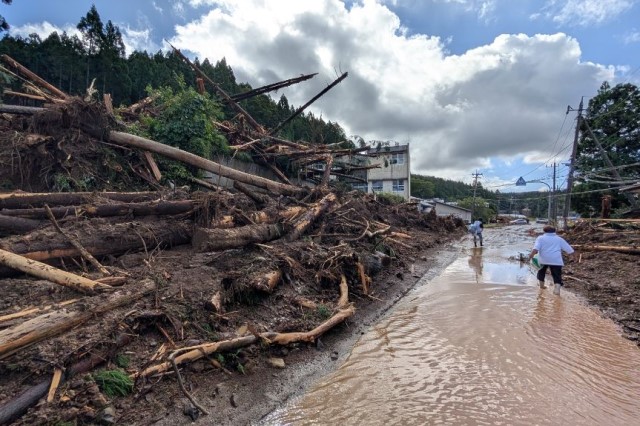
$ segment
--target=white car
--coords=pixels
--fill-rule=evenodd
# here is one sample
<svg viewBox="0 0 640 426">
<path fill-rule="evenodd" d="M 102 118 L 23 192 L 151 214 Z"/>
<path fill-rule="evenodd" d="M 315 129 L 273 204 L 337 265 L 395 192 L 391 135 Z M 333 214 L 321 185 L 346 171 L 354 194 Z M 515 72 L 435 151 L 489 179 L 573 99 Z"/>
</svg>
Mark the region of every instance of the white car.
<svg viewBox="0 0 640 426">
<path fill-rule="evenodd" d="M 520 218 L 510 221 L 509 223 L 513 225 L 521 225 L 528 224 L 528 221 L 525 219 Z"/>
</svg>

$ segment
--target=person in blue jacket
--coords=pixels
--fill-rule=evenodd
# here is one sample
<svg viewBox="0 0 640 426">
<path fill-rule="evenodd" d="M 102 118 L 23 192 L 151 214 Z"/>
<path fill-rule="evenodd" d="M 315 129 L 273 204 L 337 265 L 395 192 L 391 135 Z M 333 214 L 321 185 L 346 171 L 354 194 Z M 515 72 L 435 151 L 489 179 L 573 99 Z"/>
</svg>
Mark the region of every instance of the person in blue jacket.
<svg viewBox="0 0 640 426">
<path fill-rule="evenodd" d="M 469 232 L 473 235 L 474 247 L 477 247 L 477 241 L 479 240 L 481 248 L 483 245 L 483 238 L 482 234 L 483 230 L 483 222 L 481 218 L 478 218 L 469 228 Z"/>
</svg>

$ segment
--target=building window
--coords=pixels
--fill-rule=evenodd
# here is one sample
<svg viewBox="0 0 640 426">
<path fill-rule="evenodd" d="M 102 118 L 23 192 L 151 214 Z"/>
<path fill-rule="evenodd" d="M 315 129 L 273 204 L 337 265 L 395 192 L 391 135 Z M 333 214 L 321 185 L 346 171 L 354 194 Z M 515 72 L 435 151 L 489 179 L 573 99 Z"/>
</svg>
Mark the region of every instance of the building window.
<svg viewBox="0 0 640 426">
<path fill-rule="evenodd" d="M 392 164 L 404 164 L 405 162 L 405 154 L 403 153 L 393 153 L 391 155 L 389 163 Z"/>
<path fill-rule="evenodd" d="M 404 180 L 400 179 L 401 180 L 393 180 L 392 186 L 392 190 L 395 192 L 404 192 L 405 188 Z"/>
<path fill-rule="evenodd" d="M 382 192 L 383 190 L 383 181 L 381 180 L 376 180 L 372 181 L 372 191 L 375 192 Z"/>
<path fill-rule="evenodd" d="M 358 190 L 363 192 L 367 192 L 368 188 L 368 184 L 366 183 L 359 182 L 355 183 L 352 183 L 351 185 L 354 190 Z"/>
</svg>

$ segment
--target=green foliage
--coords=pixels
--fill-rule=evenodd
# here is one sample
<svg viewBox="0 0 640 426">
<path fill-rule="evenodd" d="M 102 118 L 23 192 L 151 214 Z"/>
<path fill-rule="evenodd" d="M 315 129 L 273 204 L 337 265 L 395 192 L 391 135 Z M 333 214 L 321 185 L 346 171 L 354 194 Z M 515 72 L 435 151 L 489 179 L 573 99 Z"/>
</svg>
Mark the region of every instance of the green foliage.
<svg viewBox="0 0 640 426">
<path fill-rule="evenodd" d="M 490 219 L 491 218 L 496 216 L 496 212 L 494 207 L 484 199 L 480 197 L 476 197 L 474 202 L 473 197 L 469 197 L 463 199 L 458 202 L 458 206 L 467 209 L 472 210 L 473 214 L 472 221 L 478 218 L 482 218 L 485 223 L 489 223 Z"/>
<path fill-rule="evenodd" d="M 228 146 L 225 139 L 214 126 L 212 120 L 221 120 L 221 111 L 219 105 L 207 95 L 201 95 L 183 83 L 177 92 L 168 87 L 152 91 L 151 95 L 156 97 L 155 105 L 162 111 L 157 117 L 145 119 L 145 123 L 148 127 L 146 131 L 152 139 L 181 149 L 205 158 L 211 159 L 213 155 L 222 155 L 228 153 Z M 181 163 L 162 159 L 161 163 L 168 179 L 183 179 L 198 173 L 197 169 L 189 167 Z"/>
<path fill-rule="evenodd" d="M 435 184 L 423 176 L 417 175 L 412 175 L 411 184 L 411 196 L 423 199 L 429 199 L 435 197 Z"/>
<path fill-rule="evenodd" d="M 119 396 L 125 396 L 129 394 L 133 391 L 134 383 L 132 379 L 123 371 L 119 369 L 114 370 L 104 370 L 94 373 L 92 376 L 104 394 L 110 397 Z"/>
<path fill-rule="evenodd" d="M 377 193 L 377 197 L 380 202 L 387 205 L 395 205 L 404 203 L 405 201 L 404 197 L 403 197 L 399 195 L 388 193 Z"/>
<path fill-rule="evenodd" d="M 586 190 L 602 190 L 611 187 L 605 182 L 617 180 L 593 136 L 599 141 L 610 160 L 616 167 L 620 167 L 619 173 L 623 181 L 640 181 L 640 168 L 636 165 L 640 160 L 640 88 L 630 83 L 618 84 L 612 88 L 606 81 L 600 88 L 597 95 L 590 100 L 581 127 L 581 137 L 578 145 L 576 161 L 577 181 L 582 183 L 579 188 Z M 583 214 L 599 212 L 603 192 L 597 192 L 592 195 L 573 196 L 572 207 Z M 612 208 L 624 208 L 629 204 L 625 196 L 615 191 L 610 193 L 612 197 Z M 576 187 L 573 192 L 579 192 Z"/>
<path fill-rule="evenodd" d="M 130 364 L 130 358 L 127 356 L 122 354 L 118 354 L 115 358 L 115 363 L 118 367 L 123 368 L 128 368 Z"/>
<path fill-rule="evenodd" d="M 331 309 L 325 305 L 323 304 L 319 304 L 316 309 L 316 313 L 319 318 L 323 321 L 331 317 Z"/>
</svg>

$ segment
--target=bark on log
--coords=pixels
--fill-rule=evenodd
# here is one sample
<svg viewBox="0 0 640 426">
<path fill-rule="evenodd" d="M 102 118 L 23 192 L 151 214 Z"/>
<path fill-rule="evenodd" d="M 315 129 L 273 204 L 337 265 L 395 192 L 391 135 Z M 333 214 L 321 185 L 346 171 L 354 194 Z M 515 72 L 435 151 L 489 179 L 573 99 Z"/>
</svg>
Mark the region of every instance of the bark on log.
<svg viewBox="0 0 640 426">
<path fill-rule="evenodd" d="M 95 202 L 99 198 L 103 198 L 128 203 L 154 200 L 160 198 L 162 194 L 157 192 L 134 192 L 130 193 L 112 192 L 77 192 L 75 193 L 0 193 L 0 209 L 14 209 L 36 207 L 43 207 L 45 203 L 50 206 L 55 205 L 76 205 Z"/>
<path fill-rule="evenodd" d="M 348 296 L 348 285 L 346 276 L 343 274 L 341 274 L 340 291 L 340 297 L 337 304 L 337 308 L 339 309 L 343 309 L 347 307 L 349 303 Z"/>
<path fill-rule="evenodd" d="M 197 202 L 190 200 L 182 200 L 178 201 L 163 201 L 143 203 L 124 203 L 93 205 L 58 207 L 50 208 L 55 218 L 58 219 L 68 216 L 101 217 L 124 216 L 130 216 L 134 217 L 154 215 L 174 215 L 188 213 L 197 206 Z M 15 217 L 21 217 L 35 219 L 42 219 L 47 218 L 47 213 L 46 208 L 32 208 L 24 209 L 20 208 L 18 209 L 7 209 L 0 211 L 1 215 Z"/>
<path fill-rule="evenodd" d="M 13 105 L 0 105 L 0 113 L 3 113 L 19 115 L 33 115 L 43 110 L 39 107 L 18 106 Z"/>
<path fill-rule="evenodd" d="M 329 193 L 315 205 L 312 207 L 296 221 L 292 230 L 287 237 L 287 241 L 293 241 L 298 239 L 310 226 L 316 219 L 326 211 L 328 207 L 336 201 L 336 195 L 333 193 Z"/>
<path fill-rule="evenodd" d="M 18 312 L 11 314 L 7 314 L 0 317 L 0 325 L 5 322 L 20 318 L 36 313 L 48 311 L 52 309 L 57 308 L 63 307 L 74 303 L 82 299 L 71 299 L 56 304 L 39 307 L 35 307 L 24 309 Z"/>
<path fill-rule="evenodd" d="M 272 342 L 282 345 L 286 345 L 299 342 L 314 342 L 319 337 L 337 325 L 344 321 L 355 313 L 355 307 L 352 305 L 339 311 L 326 321 L 314 329 L 308 332 L 277 333 L 276 335 L 271 337 L 267 336 Z"/>
<path fill-rule="evenodd" d="M 213 229 L 197 228 L 194 233 L 192 243 L 195 249 L 202 252 L 207 251 L 225 250 L 235 248 L 241 248 L 249 244 L 256 243 L 265 243 L 281 237 L 283 234 L 283 227 L 279 224 L 258 224 L 229 229 Z"/>
<path fill-rule="evenodd" d="M 164 221 L 158 220 L 152 224 L 130 223 L 120 223 L 111 225 L 104 229 L 96 226 L 93 233 L 89 235 L 79 235 L 78 240 L 93 256 L 118 255 L 130 251 L 150 250 L 158 246 L 164 247 L 185 244 L 191 242 L 192 232 L 192 225 L 187 222 Z M 23 238 L 0 242 L 0 248 L 31 259 L 41 261 L 59 258 L 75 257 L 80 255 L 79 251 L 66 240 L 61 238 L 53 239 L 48 235 L 40 235 L 34 236 L 32 232 L 29 239 Z M 7 273 L 0 270 L 0 277 Z"/>
<path fill-rule="evenodd" d="M 6 266 L 26 273 L 30 275 L 50 281 L 63 286 L 68 287 L 86 294 L 90 294 L 94 293 L 98 290 L 107 290 L 112 288 L 110 286 L 61 270 L 37 261 L 0 249 L 0 265 Z"/>
<path fill-rule="evenodd" d="M 0 214 L 0 235 L 2 234 L 6 235 L 13 234 L 22 234 L 27 233 L 34 230 L 43 225 L 43 222 L 36 220 L 26 218 L 7 216 L 9 215 Z"/>
<path fill-rule="evenodd" d="M 254 201 L 258 206 L 264 205 L 269 203 L 269 197 L 265 195 L 257 193 L 248 186 L 244 184 L 234 180 L 233 187 L 243 193 Z"/>
<path fill-rule="evenodd" d="M 0 331 L 0 359 L 3 359 L 24 348 L 50 337 L 58 335 L 116 308 L 127 305 L 139 299 L 152 292 L 155 288 L 155 283 L 151 280 L 145 280 L 133 291 L 124 291 L 111 295 L 105 300 L 94 304 L 80 311 L 71 311 L 63 310 L 45 314 L 28 321 L 15 327 Z"/>
<path fill-rule="evenodd" d="M 203 158 L 185 151 L 144 138 L 120 132 L 111 131 L 108 135 L 109 141 L 125 146 L 130 146 L 149 151 L 171 158 L 230 179 L 262 188 L 266 189 L 276 194 L 291 195 L 300 195 L 306 193 L 306 189 L 296 186 L 279 183 L 265 178 L 240 171 Z"/>
</svg>

